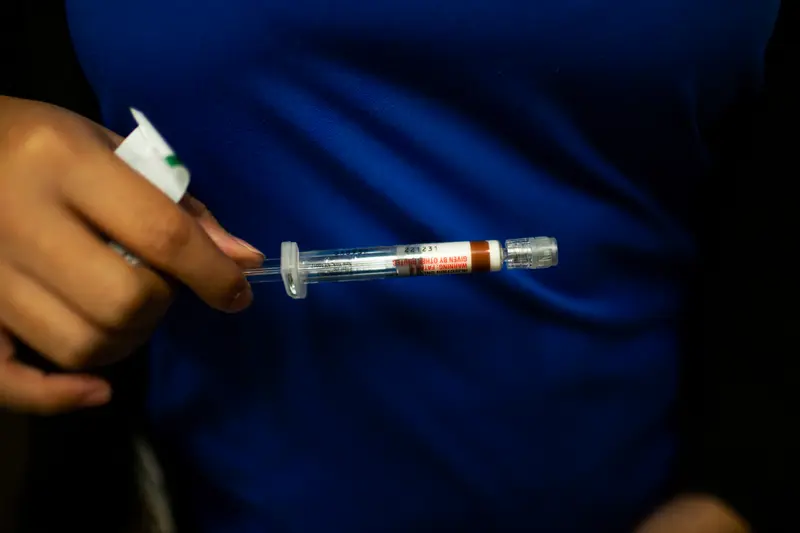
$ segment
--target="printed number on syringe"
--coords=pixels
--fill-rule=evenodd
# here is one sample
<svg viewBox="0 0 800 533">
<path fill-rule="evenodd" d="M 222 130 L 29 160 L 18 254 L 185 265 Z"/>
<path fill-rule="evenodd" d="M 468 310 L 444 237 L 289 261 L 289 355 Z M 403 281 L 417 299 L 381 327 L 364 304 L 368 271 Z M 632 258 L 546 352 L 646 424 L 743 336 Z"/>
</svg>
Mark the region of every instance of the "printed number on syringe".
<svg viewBox="0 0 800 533">
<path fill-rule="evenodd" d="M 434 245 L 428 245 L 424 246 L 408 246 L 404 248 L 404 253 L 409 254 L 415 254 L 433 252 L 438 251 L 438 246 Z"/>
</svg>

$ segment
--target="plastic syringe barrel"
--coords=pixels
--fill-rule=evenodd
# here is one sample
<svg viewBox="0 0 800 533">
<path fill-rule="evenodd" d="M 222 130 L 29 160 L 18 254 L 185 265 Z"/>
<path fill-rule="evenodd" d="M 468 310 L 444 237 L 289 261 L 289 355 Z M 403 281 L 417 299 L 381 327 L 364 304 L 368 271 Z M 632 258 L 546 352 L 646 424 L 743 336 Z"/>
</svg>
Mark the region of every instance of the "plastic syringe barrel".
<svg viewBox="0 0 800 533">
<path fill-rule="evenodd" d="M 313 251 L 300 253 L 295 242 L 282 242 L 281 259 L 266 259 L 261 268 L 245 271 L 252 283 L 283 280 L 288 296 L 297 299 L 305 298 L 307 292 L 306 285 L 316 283 L 382 279 L 397 277 L 424 276 L 497 271 L 505 266 L 510 269 L 541 269 L 556 265 L 558 261 L 558 248 L 555 239 L 548 237 L 531 238 L 507 240 L 504 247 L 497 241 L 469 241 Z"/>
</svg>

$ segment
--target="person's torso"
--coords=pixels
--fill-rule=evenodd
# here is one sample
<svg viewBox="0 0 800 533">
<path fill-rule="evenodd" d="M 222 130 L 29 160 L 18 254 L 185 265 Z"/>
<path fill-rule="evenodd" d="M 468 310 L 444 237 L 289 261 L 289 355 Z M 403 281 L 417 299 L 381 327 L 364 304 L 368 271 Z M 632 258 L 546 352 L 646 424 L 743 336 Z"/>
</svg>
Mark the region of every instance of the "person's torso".
<svg viewBox="0 0 800 533">
<path fill-rule="evenodd" d="M 256 287 L 254 308 L 239 316 L 221 316 L 186 295 L 177 303 L 153 344 L 150 411 L 171 474 L 181 479 L 176 496 L 180 508 L 192 515 L 192 532 L 222 532 L 593 531 L 622 531 L 662 495 L 676 444 L 668 423 L 676 387 L 677 334 L 684 282 L 695 255 L 690 210 L 711 163 L 705 133 L 735 100 L 755 88 L 778 1 L 585 0 L 525 2 L 517 0 L 244 1 L 68 1 L 71 29 L 82 66 L 99 97 L 107 124 L 123 134 L 130 130 L 129 105 L 145 112 L 193 172 L 192 190 L 230 231 L 276 257 L 281 240 L 296 240 L 303 250 L 358 246 L 551 235 L 560 242 L 560 266 L 546 271 L 436 277 L 313 286 L 306 301 L 291 301 L 278 283 Z"/>
</svg>

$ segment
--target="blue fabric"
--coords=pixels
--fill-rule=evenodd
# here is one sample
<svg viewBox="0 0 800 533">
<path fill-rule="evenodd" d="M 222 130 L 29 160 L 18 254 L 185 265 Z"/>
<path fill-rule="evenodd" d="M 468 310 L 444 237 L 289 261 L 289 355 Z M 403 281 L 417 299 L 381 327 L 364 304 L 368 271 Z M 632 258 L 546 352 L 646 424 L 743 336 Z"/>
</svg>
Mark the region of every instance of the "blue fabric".
<svg viewBox="0 0 800 533">
<path fill-rule="evenodd" d="M 707 134 L 721 114 L 759 87 L 763 56 L 779 0 L 648 0 L 369 0 L 208 0 L 70 1 L 67 6 L 76 48 L 110 127 L 125 134 L 134 126 L 126 108 L 136 106 L 149 116 L 193 172 L 192 190 L 230 230 L 275 257 L 281 240 L 297 240 L 302 249 L 548 235 L 559 238 L 561 264 L 554 270 L 312 286 L 307 301 L 291 301 L 278 284 L 257 287 L 254 307 L 240 316 L 225 316 L 206 309 L 188 293 L 179 300 L 154 342 L 149 409 L 187 530 L 203 533 L 329 533 L 517 531 L 576 532 L 624 531 L 664 495 L 676 449 L 669 421 L 676 394 L 679 321 L 696 246 L 691 214 L 712 161 Z"/>
</svg>

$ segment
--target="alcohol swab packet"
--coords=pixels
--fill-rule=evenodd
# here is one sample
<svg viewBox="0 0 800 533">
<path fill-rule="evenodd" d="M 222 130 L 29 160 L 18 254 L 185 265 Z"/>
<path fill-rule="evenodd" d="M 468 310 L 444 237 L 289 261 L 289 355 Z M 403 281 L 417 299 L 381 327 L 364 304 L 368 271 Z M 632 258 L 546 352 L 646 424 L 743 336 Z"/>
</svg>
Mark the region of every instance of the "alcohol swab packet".
<svg viewBox="0 0 800 533">
<path fill-rule="evenodd" d="M 177 157 L 174 151 L 141 111 L 131 108 L 131 112 L 138 126 L 125 138 L 115 151 L 116 155 L 176 203 L 180 202 L 187 190 L 190 182 L 190 173 Z M 109 245 L 117 251 L 130 263 L 134 265 L 140 264 L 140 260 L 115 242 Z"/>
</svg>

